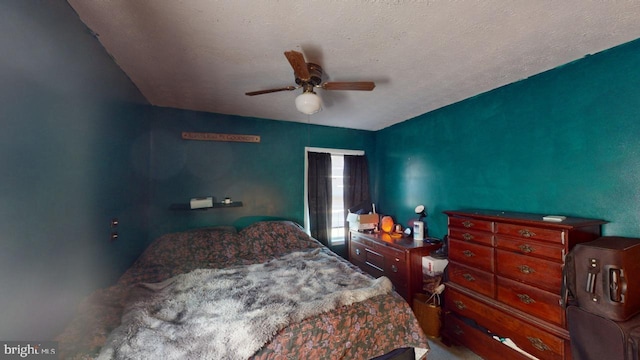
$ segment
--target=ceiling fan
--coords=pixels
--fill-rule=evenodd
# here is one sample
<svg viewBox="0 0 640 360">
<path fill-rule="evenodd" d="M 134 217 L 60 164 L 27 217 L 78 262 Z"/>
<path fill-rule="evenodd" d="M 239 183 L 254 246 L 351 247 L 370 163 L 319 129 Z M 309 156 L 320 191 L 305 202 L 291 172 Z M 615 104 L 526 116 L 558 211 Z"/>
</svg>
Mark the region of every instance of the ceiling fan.
<svg viewBox="0 0 640 360">
<path fill-rule="evenodd" d="M 249 92 L 245 95 L 252 96 L 283 91 L 291 91 L 302 88 L 304 92 L 296 98 L 296 106 L 299 111 L 309 115 L 315 113 L 321 109 L 321 101 L 319 97 L 313 90 L 315 88 L 321 88 L 325 90 L 348 90 L 371 91 L 375 88 L 375 83 L 370 81 L 362 82 L 322 82 L 323 71 L 320 65 L 313 63 L 307 63 L 302 53 L 292 50 L 284 53 L 294 71 L 296 86 L 290 86 L 279 88 Z"/>
</svg>

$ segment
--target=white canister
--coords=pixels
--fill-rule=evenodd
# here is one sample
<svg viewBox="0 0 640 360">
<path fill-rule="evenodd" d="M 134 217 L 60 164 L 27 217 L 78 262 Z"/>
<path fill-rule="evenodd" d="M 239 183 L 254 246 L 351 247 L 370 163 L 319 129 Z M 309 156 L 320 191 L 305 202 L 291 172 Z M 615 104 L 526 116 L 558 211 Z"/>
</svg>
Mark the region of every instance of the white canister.
<svg viewBox="0 0 640 360">
<path fill-rule="evenodd" d="M 414 221 L 413 230 L 414 241 L 415 240 L 424 240 L 424 222 L 420 221 Z"/>
</svg>

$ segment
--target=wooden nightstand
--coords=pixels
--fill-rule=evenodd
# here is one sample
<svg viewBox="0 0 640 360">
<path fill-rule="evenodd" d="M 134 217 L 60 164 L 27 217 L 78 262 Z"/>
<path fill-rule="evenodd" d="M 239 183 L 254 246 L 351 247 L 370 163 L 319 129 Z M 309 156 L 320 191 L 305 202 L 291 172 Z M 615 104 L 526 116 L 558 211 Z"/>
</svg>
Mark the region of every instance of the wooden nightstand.
<svg viewBox="0 0 640 360">
<path fill-rule="evenodd" d="M 415 241 L 410 237 L 393 238 L 384 233 L 372 234 L 359 232 L 350 230 L 348 248 L 350 261 L 364 271 L 375 277 L 385 276 L 389 278 L 393 284 L 396 291 L 412 306 L 414 294 L 422 291 L 422 256 L 428 256 L 431 251 L 438 249 L 441 245 Z"/>
</svg>

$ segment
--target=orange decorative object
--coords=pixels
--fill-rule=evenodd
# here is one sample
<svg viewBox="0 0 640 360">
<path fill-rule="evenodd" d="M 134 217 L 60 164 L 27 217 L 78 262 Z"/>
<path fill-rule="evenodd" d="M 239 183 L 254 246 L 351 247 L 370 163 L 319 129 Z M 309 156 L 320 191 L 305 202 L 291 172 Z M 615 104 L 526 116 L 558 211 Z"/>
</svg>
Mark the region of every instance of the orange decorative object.
<svg viewBox="0 0 640 360">
<path fill-rule="evenodd" d="M 381 228 L 384 232 L 388 233 L 392 231 L 394 226 L 394 222 L 392 218 L 389 216 L 383 216 L 381 220 Z"/>
</svg>

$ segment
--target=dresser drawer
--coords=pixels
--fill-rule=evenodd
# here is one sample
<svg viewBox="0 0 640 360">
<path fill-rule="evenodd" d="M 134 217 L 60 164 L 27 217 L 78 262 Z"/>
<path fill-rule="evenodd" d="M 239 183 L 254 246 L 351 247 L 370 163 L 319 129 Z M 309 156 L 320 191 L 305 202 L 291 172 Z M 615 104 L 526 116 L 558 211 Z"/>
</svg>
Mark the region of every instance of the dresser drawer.
<svg viewBox="0 0 640 360">
<path fill-rule="evenodd" d="M 370 266 L 383 272 L 385 271 L 385 257 L 383 254 L 379 253 L 368 247 L 365 247 L 365 263 Z"/>
<path fill-rule="evenodd" d="M 560 245 L 551 244 L 547 242 L 542 242 L 529 239 L 517 238 L 505 236 L 496 236 L 496 247 L 516 252 L 521 254 L 553 260 L 559 262 L 563 262 L 565 253 L 564 251 L 564 247 Z"/>
<path fill-rule="evenodd" d="M 494 238 L 493 234 L 488 232 L 474 231 L 465 229 L 455 228 L 449 228 L 449 238 L 458 240 L 469 241 L 484 244 L 490 246 L 494 246 Z"/>
<path fill-rule="evenodd" d="M 495 297 L 494 275 L 492 273 L 486 272 L 459 264 L 455 262 L 451 261 L 448 265 L 447 269 L 449 278 L 449 281 L 453 282 L 484 295 L 490 297 Z"/>
<path fill-rule="evenodd" d="M 390 249 L 388 249 L 393 251 L 383 252 L 385 259 L 384 266 L 385 276 L 389 277 L 392 282 L 397 286 L 402 287 L 408 287 L 407 279 L 408 280 L 409 267 L 404 253 L 403 253 Z"/>
<path fill-rule="evenodd" d="M 409 285 L 407 284 L 408 274 L 408 265 L 405 253 L 401 251 L 379 244 L 360 236 L 357 237 L 353 236 L 350 243 L 350 261 L 358 266 L 366 272 L 375 277 L 386 276 L 393 282 L 395 286 L 405 288 Z"/>
<path fill-rule="evenodd" d="M 355 242 L 351 242 L 350 247 L 350 255 L 349 257 L 350 261 L 375 278 L 385 275 L 384 270 L 384 259 L 381 254 L 371 251 L 371 249 L 361 243 Z"/>
<path fill-rule="evenodd" d="M 450 339 L 473 350 L 473 352 L 485 359 L 499 359 L 522 360 L 529 360 L 531 359 L 495 340 L 489 335 L 480 330 L 469 325 L 462 319 L 450 312 L 445 314 L 443 323 L 444 327 L 444 331 Z"/>
<path fill-rule="evenodd" d="M 349 260 L 354 263 L 357 263 L 358 265 L 363 264 L 366 262 L 366 246 L 360 243 L 351 241 L 353 242 L 350 242 L 349 255 Z"/>
<path fill-rule="evenodd" d="M 560 292 L 562 277 L 562 264 L 530 256 L 517 254 L 508 251 L 496 249 L 497 271 L 497 275 L 502 276 L 536 286 L 551 292 L 558 293 Z"/>
<path fill-rule="evenodd" d="M 449 244 L 448 256 L 450 261 L 454 261 L 466 265 L 478 268 L 490 272 L 494 272 L 494 249 L 491 247 L 474 243 L 450 239 Z"/>
<path fill-rule="evenodd" d="M 463 229 L 480 231 L 493 232 L 493 222 L 467 218 L 453 217 L 449 217 L 449 227 L 454 227 Z"/>
<path fill-rule="evenodd" d="M 541 359 L 563 359 L 565 346 L 563 339 L 524 322 L 512 316 L 505 312 L 488 305 L 481 301 L 461 293 L 450 287 L 446 291 L 445 300 L 446 308 L 451 310 L 460 315 L 474 320 L 480 325 L 486 328 L 493 333 L 501 337 L 509 338 L 517 344 L 523 350 Z"/>
<path fill-rule="evenodd" d="M 565 244 L 565 232 L 562 230 L 548 229 L 544 228 L 520 225 L 512 224 L 496 223 L 496 233 L 499 234 L 507 235 L 523 239 L 529 239 L 545 241 L 561 244 Z"/>
<path fill-rule="evenodd" d="M 498 276 L 497 279 L 497 299 L 506 304 L 530 314 L 560 326 L 563 326 L 565 322 L 563 309 L 560 304 L 560 295 L 552 293 L 508 279 Z"/>
</svg>

